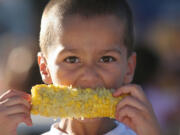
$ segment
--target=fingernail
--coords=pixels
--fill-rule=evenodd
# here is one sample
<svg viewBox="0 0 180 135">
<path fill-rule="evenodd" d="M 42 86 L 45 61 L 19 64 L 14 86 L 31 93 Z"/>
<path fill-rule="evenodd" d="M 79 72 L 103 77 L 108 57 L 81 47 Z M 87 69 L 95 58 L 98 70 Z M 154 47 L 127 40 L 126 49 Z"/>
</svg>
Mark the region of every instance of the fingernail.
<svg viewBox="0 0 180 135">
<path fill-rule="evenodd" d="M 27 94 L 22 96 L 24 97 L 22 98 L 24 98 L 28 101 L 32 100 L 31 99 L 31 95 Z"/>
</svg>

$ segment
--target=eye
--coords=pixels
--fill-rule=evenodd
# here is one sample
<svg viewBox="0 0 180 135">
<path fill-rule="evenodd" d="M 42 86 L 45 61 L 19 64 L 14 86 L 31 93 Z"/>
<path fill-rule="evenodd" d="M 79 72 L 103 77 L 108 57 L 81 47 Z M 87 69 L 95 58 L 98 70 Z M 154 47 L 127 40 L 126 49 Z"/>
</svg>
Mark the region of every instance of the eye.
<svg viewBox="0 0 180 135">
<path fill-rule="evenodd" d="M 65 57 L 64 62 L 72 64 L 75 63 L 79 63 L 80 61 L 78 57 L 74 56 L 70 56 L 66 58 Z"/>
<path fill-rule="evenodd" d="M 111 56 L 104 56 L 100 58 L 100 62 L 105 63 L 113 62 L 117 60 L 113 57 Z"/>
</svg>

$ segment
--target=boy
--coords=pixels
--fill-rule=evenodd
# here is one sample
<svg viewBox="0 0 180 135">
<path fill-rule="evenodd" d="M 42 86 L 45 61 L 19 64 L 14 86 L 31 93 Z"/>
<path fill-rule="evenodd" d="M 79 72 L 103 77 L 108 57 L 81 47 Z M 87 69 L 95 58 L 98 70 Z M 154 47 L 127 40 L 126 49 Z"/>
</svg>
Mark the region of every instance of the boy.
<svg viewBox="0 0 180 135">
<path fill-rule="evenodd" d="M 74 87 L 90 88 L 103 87 L 117 89 L 113 94 L 114 97 L 118 97 L 122 94 L 131 94 L 118 103 L 116 110 L 116 120 L 108 118 L 80 119 L 62 119 L 59 123 L 55 123 L 45 135 L 63 135 L 67 134 L 82 135 L 100 135 L 104 134 L 109 135 L 135 135 L 135 131 L 137 135 L 160 135 L 160 129 L 157 121 L 155 117 L 151 106 L 140 87 L 134 84 L 130 84 L 133 78 L 136 62 L 136 55 L 133 51 L 133 28 L 131 11 L 125 0 L 52 0 L 45 8 L 42 19 L 40 37 L 40 41 L 41 53 L 38 54 L 38 63 L 43 81 L 48 84 L 65 85 L 71 85 Z M 1 129 L 6 135 L 15 134 L 15 129 L 20 122 L 24 122 L 28 125 L 32 125 L 30 114 L 30 106 L 27 100 L 29 96 L 22 92 L 11 90 L 3 94 L 0 98 L 1 103 L 0 105 Z M 130 127 L 131 129 L 127 128 L 126 126 Z"/>
</svg>

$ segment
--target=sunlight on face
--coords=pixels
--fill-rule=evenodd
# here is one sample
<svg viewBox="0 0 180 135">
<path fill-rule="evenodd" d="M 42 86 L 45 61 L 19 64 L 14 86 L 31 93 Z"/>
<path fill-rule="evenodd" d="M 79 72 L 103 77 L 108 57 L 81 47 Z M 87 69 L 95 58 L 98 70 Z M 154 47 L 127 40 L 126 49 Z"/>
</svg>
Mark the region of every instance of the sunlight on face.
<svg viewBox="0 0 180 135">
<path fill-rule="evenodd" d="M 62 25 L 63 29 L 58 38 L 60 39 L 58 44 L 52 49 L 49 50 L 48 55 L 47 61 L 52 80 L 54 84 L 61 85 L 71 85 L 74 87 L 80 87 L 84 88 L 88 87 L 93 88 L 97 87 L 116 88 L 120 87 L 124 83 L 124 78 L 126 75 L 128 68 L 128 64 L 127 51 L 124 45 L 123 39 L 124 27 L 120 20 L 113 16 L 101 16 L 88 18 L 84 18 L 78 15 L 74 15 L 65 18 Z"/>
</svg>

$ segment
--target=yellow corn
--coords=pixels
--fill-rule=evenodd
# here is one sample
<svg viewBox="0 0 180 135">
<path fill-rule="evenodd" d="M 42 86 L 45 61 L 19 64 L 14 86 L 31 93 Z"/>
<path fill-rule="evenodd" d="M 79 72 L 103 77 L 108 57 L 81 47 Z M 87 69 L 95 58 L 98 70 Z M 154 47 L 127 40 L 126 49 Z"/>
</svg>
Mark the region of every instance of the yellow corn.
<svg viewBox="0 0 180 135">
<path fill-rule="evenodd" d="M 43 116 L 51 117 L 58 118 L 56 117 L 65 118 L 89 118 L 106 117 L 115 118 L 115 112 L 117 103 L 123 98 L 123 96 L 116 98 L 113 97 L 111 92 L 112 91 L 104 88 L 98 88 L 94 90 L 93 90 L 89 88 L 83 89 L 77 88 L 73 88 L 66 86 L 59 86 L 40 84 L 42 85 L 37 85 L 33 87 L 32 87 L 31 91 L 32 95 L 32 108 L 31 113 L 34 114 L 39 114 Z"/>
</svg>

